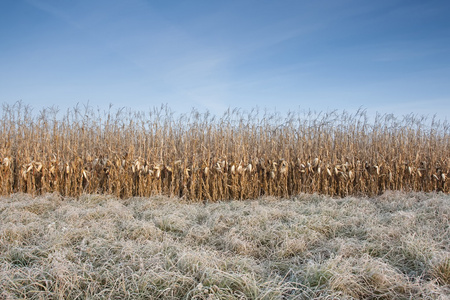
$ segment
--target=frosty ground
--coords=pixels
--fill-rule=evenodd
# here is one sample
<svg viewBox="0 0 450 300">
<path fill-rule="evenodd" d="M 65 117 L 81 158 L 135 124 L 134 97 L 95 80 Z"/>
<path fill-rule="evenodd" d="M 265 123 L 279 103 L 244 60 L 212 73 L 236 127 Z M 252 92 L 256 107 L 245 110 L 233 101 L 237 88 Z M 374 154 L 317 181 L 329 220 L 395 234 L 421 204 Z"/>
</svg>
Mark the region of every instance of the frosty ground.
<svg viewBox="0 0 450 300">
<path fill-rule="evenodd" d="M 0 299 L 294 299 L 418 299 L 446 299 L 450 293 L 450 195 L 435 193 L 410 193 L 388 192 L 375 198 L 357 197 L 337 198 L 304 194 L 289 199 L 263 198 L 253 200 L 210 203 L 187 202 L 181 199 L 162 197 L 120 199 L 103 195 L 83 195 L 77 198 L 63 198 L 54 193 L 35 197 L 24 194 L 0 197 Z"/>
</svg>

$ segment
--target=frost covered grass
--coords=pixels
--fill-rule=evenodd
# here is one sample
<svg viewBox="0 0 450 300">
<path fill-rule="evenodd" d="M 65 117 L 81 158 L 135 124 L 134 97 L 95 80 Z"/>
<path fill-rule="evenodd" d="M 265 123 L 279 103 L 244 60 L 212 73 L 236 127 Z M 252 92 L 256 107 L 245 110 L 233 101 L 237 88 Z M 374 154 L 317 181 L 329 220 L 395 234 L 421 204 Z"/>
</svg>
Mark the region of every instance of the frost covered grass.
<svg viewBox="0 0 450 300">
<path fill-rule="evenodd" d="M 0 199 L 0 299 L 312 299 L 446 299 L 450 293 L 450 196 L 438 193 L 406 193 L 388 192 L 374 198 L 362 197 L 335 198 L 305 194 L 287 199 L 265 197 L 253 200 L 220 202 L 202 204 L 162 196 L 122 199 L 104 195 L 82 195 L 77 198 L 64 198 L 54 194 L 33 197 L 27 194 L 14 194 Z"/>
</svg>

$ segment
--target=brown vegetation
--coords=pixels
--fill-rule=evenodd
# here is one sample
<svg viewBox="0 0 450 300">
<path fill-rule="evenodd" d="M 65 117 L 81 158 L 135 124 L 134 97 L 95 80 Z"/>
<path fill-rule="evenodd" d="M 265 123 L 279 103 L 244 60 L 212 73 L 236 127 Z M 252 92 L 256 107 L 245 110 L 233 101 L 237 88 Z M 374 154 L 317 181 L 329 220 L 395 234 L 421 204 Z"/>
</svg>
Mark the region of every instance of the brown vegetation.
<svg viewBox="0 0 450 300">
<path fill-rule="evenodd" d="M 450 197 L 444 194 L 404 193 L 389 192 L 374 198 L 332 198 L 324 196 L 303 194 L 291 199 L 263 198 L 254 200 L 221 202 L 204 205 L 197 202 L 189 203 L 181 199 L 164 197 L 120 199 L 104 195 L 83 195 L 78 198 L 62 198 L 55 193 L 34 198 L 30 195 L 20 194 L 0 198 L 0 299 L 447 299 L 450 294 L 450 235 L 448 224 L 450 213 Z"/>
<path fill-rule="evenodd" d="M 96 193 L 107 193 L 123 198 L 161 194 L 199 200 L 251 199 L 263 196 L 287 197 L 301 193 L 319 193 L 329 195 L 377 195 L 389 190 L 449 192 L 448 175 L 450 168 L 450 127 L 445 123 L 408 116 L 400 120 L 391 115 L 377 116 L 374 122 L 369 122 L 364 112 L 359 112 L 354 115 L 333 112 L 325 114 L 289 114 L 283 118 L 276 114 L 254 112 L 244 113 L 237 110 L 229 111 L 219 118 L 194 111 L 190 114 L 176 117 L 165 107 L 144 113 L 121 110 L 114 112 L 95 111 L 88 107 L 71 109 L 62 117 L 57 117 L 56 109 L 44 109 L 38 114 L 32 114 L 30 109 L 19 103 L 12 106 L 4 105 L 0 128 L 0 194 L 5 195 L 20 192 L 39 194 L 54 192 L 69 196 Z"/>
</svg>

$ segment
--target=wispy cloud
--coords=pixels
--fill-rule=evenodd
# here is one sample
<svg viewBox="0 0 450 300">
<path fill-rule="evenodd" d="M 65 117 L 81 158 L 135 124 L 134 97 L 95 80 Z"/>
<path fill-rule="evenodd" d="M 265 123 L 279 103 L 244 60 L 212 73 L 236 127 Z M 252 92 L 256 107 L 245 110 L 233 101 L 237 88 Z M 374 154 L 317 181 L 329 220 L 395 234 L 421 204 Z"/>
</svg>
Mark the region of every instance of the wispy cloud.
<svg viewBox="0 0 450 300">
<path fill-rule="evenodd" d="M 66 11 L 62 9 L 58 9 L 57 6 L 51 4 L 47 2 L 40 0 L 25 0 L 26 2 L 27 3 L 41 11 L 42 11 L 76 28 L 81 28 L 81 25 L 72 18 L 70 16 Z"/>
<path fill-rule="evenodd" d="M 374 56 L 374 61 L 385 62 L 389 62 L 411 60 L 420 59 L 428 57 L 450 53 L 450 47 L 446 46 L 443 47 L 441 41 L 434 41 L 431 39 L 425 44 L 418 42 L 412 41 L 392 42 L 381 45 L 373 50 Z"/>
</svg>

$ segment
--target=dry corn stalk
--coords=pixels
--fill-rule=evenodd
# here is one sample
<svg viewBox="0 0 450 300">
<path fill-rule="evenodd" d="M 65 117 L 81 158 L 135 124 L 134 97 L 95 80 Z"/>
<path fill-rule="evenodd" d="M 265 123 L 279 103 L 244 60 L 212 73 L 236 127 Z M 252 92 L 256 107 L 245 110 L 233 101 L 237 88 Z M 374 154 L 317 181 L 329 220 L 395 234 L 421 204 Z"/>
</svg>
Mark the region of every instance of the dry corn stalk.
<svg viewBox="0 0 450 300">
<path fill-rule="evenodd" d="M 448 123 L 435 123 L 433 130 L 425 130 L 426 126 L 418 121 L 392 119 L 368 124 L 363 112 L 343 118 L 335 113 L 312 116 L 303 116 L 278 123 L 269 115 L 246 118 L 238 111 L 230 112 L 219 120 L 194 112 L 189 118 L 176 121 L 165 107 L 150 114 L 109 115 L 106 121 L 87 108 L 84 121 L 77 121 L 75 109 L 62 119 L 43 117 L 38 120 L 25 110 L 20 113 L 27 117 L 17 120 L 18 106 L 7 107 L 0 122 L 0 195 L 15 192 L 39 193 L 54 192 L 74 196 L 83 193 L 112 193 L 121 197 L 148 196 L 157 193 L 182 196 L 191 199 L 246 199 L 263 195 L 286 196 L 301 193 L 321 193 L 333 195 L 363 194 L 372 195 L 391 189 L 450 192 L 447 177 L 450 167 L 450 136 Z M 337 126 L 333 126 L 336 120 L 344 120 Z"/>
</svg>

